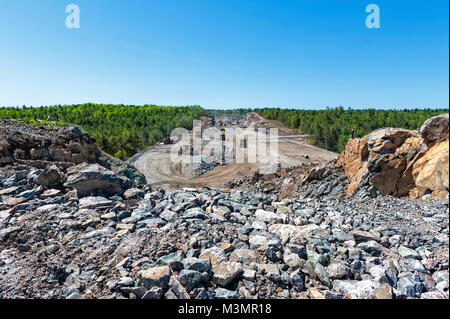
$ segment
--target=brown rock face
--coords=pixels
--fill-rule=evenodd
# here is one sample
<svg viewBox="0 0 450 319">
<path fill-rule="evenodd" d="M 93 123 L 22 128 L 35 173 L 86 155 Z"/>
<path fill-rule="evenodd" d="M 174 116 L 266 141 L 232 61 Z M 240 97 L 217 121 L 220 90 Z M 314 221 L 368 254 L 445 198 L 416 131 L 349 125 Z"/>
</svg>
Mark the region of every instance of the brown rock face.
<svg viewBox="0 0 450 319">
<path fill-rule="evenodd" d="M 411 172 L 411 168 L 409 164 L 421 151 L 425 150 L 422 140 L 416 131 L 412 131 L 400 129 L 389 129 L 378 130 L 369 135 L 367 145 L 368 145 L 369 153 L 367 164 L 367 168 L 371 176 L 370 182 L 381 194 L 401 197 L 409 194 L 410 189 L 415 184 Z"/>
<path fill-rule="evenodd" d="M 340 155 L 339 160 L 344 166 L 345 173 L 350 179 L 350 184 L 347 192 L 349 196 L 354 193 L 359 187 L 369 183 L 375 187 L 381 194 L 386 195 L 401 196 L 408 195 L 411 187 L 414 183 L 412 175 L 412 166 L 408 165 L 411 160 L 425 147 L 418 132 L 409 130 L 390 128 L 384 128 L 376 131 L 361 139 L 354 139 L 349 141 L 344 152 Z"/>
<path fill-rule="evenodd" d="M 443 200 L 448 192 L 449 188 L 449 143 L 448 140 L 434 145 L 418 161 L 414 163 L 412 172 L 418 192 L 418 196 L 422 197 L 427 194 L 431 194 L 431 197 Z"/>
<path fill-rule="evenodd" d="M 362 164 L 369 154 L 367 146 L 367 136 L 361 139 L 351 139 L 349 140 L 343 153 L 339 157 L 339 161 L 340 161 L 346 164 L 344 168 L 345 172 L 348 176 L 351 176 L 357 171 L 361 168 Z"/>
<path fill-rule="evenodd" d="M 421 197 L 431 193 L 430 197 L 444 199 L 448 192 L 448 166 L 449 162 L 448 141 L 448 113 L 427 120 L 422 127 L 421 132 L 394 128 L 386 128 L 380 129 L 360 139 L 350 139 L 344 151 L 339 157 L 339 161 L 343 166 L 346 174 L 350 180 L 350 184 L 347 190 L 347 195 L 352 195 L 361 187 L 371 185 L 381 194 L 402 197 L 406 196 Z"/>
<path fill-rule="evenodd" d="M 420 130 L 420 133 L 422 137 L 427 144 L 430 143 L 443 141 L 449 139 L 449 113 L 436 116 L 429 119 L 423 124 Z"/>
</svg>

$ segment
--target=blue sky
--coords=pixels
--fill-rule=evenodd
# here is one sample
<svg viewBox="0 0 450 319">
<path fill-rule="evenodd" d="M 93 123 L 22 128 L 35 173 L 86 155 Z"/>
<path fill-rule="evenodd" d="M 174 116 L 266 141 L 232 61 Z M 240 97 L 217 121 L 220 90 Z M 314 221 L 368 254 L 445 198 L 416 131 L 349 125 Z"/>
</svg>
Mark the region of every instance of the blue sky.
<svg viewBox="0 0 450 319">
<path fill-rule="evenodd" d="M 418 107 L 449 107 L 449 1 L 357 0 L 292 0 L 84 0 L 0 0 L 0 105 L 45 105 L 82 103 L 86 102 L 124 104 L 189 105 L 198 104 L 208 108 L 267 107 L 322 108 L 328 106 L 391 108 Z M 380 7 L 381 29 L 367 29 L 365 6 L 374 2 Z M 81 29 L 67 29 L 65 7 L 71 3 L 80 5 Z"/>
</svg>

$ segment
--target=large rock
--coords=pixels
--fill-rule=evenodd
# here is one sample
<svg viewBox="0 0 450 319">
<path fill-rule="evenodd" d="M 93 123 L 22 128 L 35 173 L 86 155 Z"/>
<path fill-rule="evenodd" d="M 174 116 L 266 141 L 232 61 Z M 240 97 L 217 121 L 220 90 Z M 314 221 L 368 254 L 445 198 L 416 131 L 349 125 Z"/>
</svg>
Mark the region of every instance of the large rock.
<svg viewBox="0 0 450 319">
<path fill-rule="evenodd" d="M 139 186 L 143 186 L 147 184 L 145 176 L 136 169 L 132 164 L 122 161 L 107 154 L 102 152 L 99 158 L 99 164 L 109 169 L 118 175 L 126 177 L 133 181 L 135 185 Z"/>
<path fill-rule="evenodd" d="M 347 144 L 344 151 L 339 155 L 338 160 L 343 163 L 345 173 L 351 180 L 348 190 L 348 194 L 352 194 L 356 188 L 357 188 L 363 177 L 363 174 L 367 174 L 367 162 L 365 163 L 369 153 L 367 142 L 367 136 L 361 139 L 350 139 Z"/>
<path fill-rule="evenodd" d="M 181 261 L 183 265 L 184 269 L 199 271 L 201 271 L 200 272 L 209 270 L 211 268 L 211 264 L 209 260 L 210 259 L 200 259 L 192 257 L 193 258 L 186 258 Z"/>
<path fill-rule="evenodd" d="M 239 299 L 240 296 L 238 292 L 236 291 L 229 290 L 222 288 L 216 288 L 215 291 L 215 298 L 220 299 Z"/>
<path fill-rule="evenodd" d="M 122 191 L 122 187 L 124 180 L 111 171 L 97 164 L 90 164 L 84 163 L 67 169 L 67 180 L 64 186 L 76 189 L 78 193 L 78 195 L 82 197 L 90 194 L 100 192 L 107 195 L 114 195 L 119 193 Z"/>
<path fill-rule="evenodd" d="M 268 211 L 263 210 L 261 209 L 257 209 L 255 213 L 255 217 L 259 220 L 260 220 L 266 223 L 280 223 L 285 221 L 286 217 L 284 214 L 279 214 Z"/>
<path fill-rule="evenodd" d="M 198 271 L 190 270 L 183 269 L 179 274 L 178 279 L 181 284 L 185 287 L 187 291 L 191 291 L 193 288 L 199 284 L 202 278 L 202 274 Z"/>
<path fill-rule="evenodd" d="M 225 252 L 221 249 L 217 247 L 207 249 L 203 250 L 199 256 L 199 259 L 205 259 L 209 260 L 211 265 L 213 269 L 220 265 L 225 261 L 226 261 L 226 256 Z"/>
<path fill-rule="evenodd" d="M 35 183 L 36 183 L 43 186 L 48 187 L 56 186 L 61 184 L 64 182 L 65 176 L 63 172 L 55 165 L 49 165 L 51 166 L 47 166 L 45 170 L 35 179 Z"/>
<path fill-rule="evenodd" d="M 168 287 L 169 282 L 171 274 L 170 268 L 167 266 L 161 266 L 159 267 L 153 267 L 140 272 L 140 277 L 143 284 L 147 289 L 151 289 L 153 287 L 160 287 L 164 289 Z"/>
<path fill-rule="evenodd" d="M 98 209 L 102 207 L 112 207 L 113 203 L 112 201 L 103 197 L 84 197 L 79 200 L 79 209 Z"/>
<path fill-rule="evenodd" d="M 420 130 L 420 134 L 426 143 L 441 142 L 449 139 L 449 114 L 445 113 L 431 118 L 426 121 L 422 126 Z"/>
<path fill-rule="evenodd" d="M 367 143 L 369 154 L 367 160 L 367 169 L 370 174 L 369 182 L 382 194 L 401 197 L 409 194 L 410 189 L 414 186 L 414 184 L 409 163 L 414 160 L 417 154 L 426 149 L 419 135 L 416 131 L 398 129 L 383 129 L 370 134 Z"/>
<path fill-rule="evenodd" d="M 267 237 L 260 235 L 251 235 L 249 238 L 249 242 L 251 250 L 252 249 L 257 249 L 261 247 L 265 246 L 268 244 L 269 240 Z"/>
<path fill-rule="evenodd" d="M 133 181 L 135 185 L 146 185 L 145 177 L 132 165 L 112 157 L 97 148 L 96 140 L 87 133 L 79 126 L 64 128 L 54 126 L 50 127 L 40 126 L 30 126 L 25 123 L 12 120 L 0 120 L 0 167 L 7 165 L 31 165 L 37 168 L 43 169 L 52 164 L 65 169 L 78 164 L 87 163 L 96 163 L 111 170 L 120 176 L 125 177 Z"/>
<path fill-rule="evenodd" d="M 236 262 L 224 262 L 214 269 L 214 274 L 213 279 L 214 283 L 215 283 L 220 286 L 225 287 L 232 283 L 234 279 L 235 279 L 241 274 L 243 270 L 241 264 Z"/>
<path fill-rule="evenodd" d="M 57 127 L 50 128 L 37 126 L 33 127 L 29 126 L 25 123 L 20 123 L 13 121 L 2 121 L 0 128 L 0 165 L 32 163 L 34 167 L 45 168 L 49 163 L 54 163 L 61 167 L 68 167 L 85 162 L 93 163 L 97 161 L 100 152 L 93 138 L 78 127 L 61 128 Z"/>
<path fill-rule="evenodd" d="M 233 251 L 230 255 L 230 256 L 229 260 L 249 265 L 250 264 L 257 261 L 258 257 L 258 255 L 256 251 L 249 249 L 241 248 L 243 249 L 237 249 Z"/>
<path fill-rule="evenodd" d="M 347 295 L 352 299 L 375 299 L 375 294 L 380 285 L 380 284 L 374 281 L 368 280 L 357 281 L 355 280 L 336 280 L 333 282 L 333 286 L 336 291 L 343 293 Z"/>
<path fill-rule="evenodd" d="M 445 198 L 448 191 L 448 113 L 431 119 L 425 122 L 420 132 L 412 130 L 389 128 L 379 129 L 360 139 L 350 139 L 344 151 L 338 158 L 351 182 L 347 190 L 347 195 L 351 195 L 366 187 L 372 187 L 381 194 L 402 197 L 408 196 L 415 197 L 421 197 L 427 194 L 433 194 L 432 197 L 441 199 Z"/>
<path fill-rule="evenodd" d="M 295 240 L 299 241 L 303 237 L 307 238 L 312 236 L 326 238 L 328 235 L 327 231 L 314 224 L 310 224 L 302 226 L 297 226 L 286 224 L 274 224 L 269 227 L 269 231 L 278 235 L 282 241 L 286 241 L 290 238 L 291 240 Z"/>
<path fill-rule="evenodd" d="M 420 198 L 428 193 L 433 198 L 444 200 L 449 190 L 449 142 L 447 141 L 440 142 L 431 147 L 413 166 L 412 174 L 417 188 L 417 194 Z"/>
<path fill-rule="evenodd" d="M 10 150 L 12 148 L 11 147 L 7 140 L 2 136 L 0 136 L 0 165 L 4 165 L 9 164 L 13 162 L 12 154 Z"/>
</svg>

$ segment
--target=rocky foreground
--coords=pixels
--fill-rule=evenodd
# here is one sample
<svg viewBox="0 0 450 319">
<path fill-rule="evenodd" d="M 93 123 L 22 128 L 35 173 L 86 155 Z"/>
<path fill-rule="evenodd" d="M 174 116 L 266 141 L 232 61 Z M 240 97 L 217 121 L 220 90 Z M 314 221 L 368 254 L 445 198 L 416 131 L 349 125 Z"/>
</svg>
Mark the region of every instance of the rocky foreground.
<svg viewBox="0 0 450 319">
<path fill-rule="evenodd" d="M 236 188 L 217 190 L 205 188 L 168 191 L 141 186 L 134 180 L 102 166 L 98 160 L 74 162 L 66 158 L 67 165 L 60 165 L 48 155 L 44 166 L 33 165 L 28 150 L 15 156 L 6 145 L 3 149 L 3 158 L 21 156 L 19 165 L 9 160 L 0 171 L 0 298 L 80 298 L 181 299 L 240 298 L 325 299 L 367 298 L 388 299 L 395 298 L 448 299 L 449 207 L 448 192 L 445 200 L 402 198 L 383 195 L 367 186 L 348 198 L 347 189 L 351 182 L 341 167 L 315 165 L 298 169 L 305 177 L 293 192 L 276 190 L 299 178 L 291 169 L 272 176 L 271 187 L 258 176 L 251 191 Z M 2 145 L 12 144 L 10 138 Z"/>
</svg>

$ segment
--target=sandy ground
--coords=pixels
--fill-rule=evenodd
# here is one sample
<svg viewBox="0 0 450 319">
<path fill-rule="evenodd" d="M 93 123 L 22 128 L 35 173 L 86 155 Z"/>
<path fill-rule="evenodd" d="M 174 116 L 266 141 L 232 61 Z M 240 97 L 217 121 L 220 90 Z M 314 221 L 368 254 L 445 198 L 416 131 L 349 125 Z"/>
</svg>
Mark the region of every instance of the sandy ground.
<svg viewBox="0 0 450 319">
<path fill-rule="evenodd" d="M 205 187 L 221 188 L 225 182 L 236 177 L 250 175 L 259 170 L 260 173 L 269 172 L 273 172 L 275 166 L 273 162 L 279 162 L 282 167 L 290 167 L 299 165 L 303 163 L 328 161 L 336 158 L 338 154 L 312 146 L 305 139 L 298 135 L 299 133 L 283 127 L 279 123 L 274 121 L 270 121 L 260 118 L 256 118 L 248 127 L 254 127 L 255 123 L 260 127 L 270 128 L 275 127 L 279 129 L 278 146 L 278 160 L 272 158 L 263 160 L 257 157 L 256 162 L 248 160 L 248 149 L 244 150 L 245 154 L 243 163 L 233 163 L 225 165 L 220 165 L 205 173 L 194 177 L 191 176 L 191 164 L 171 160 L 171 153 L 172 145 L 158 146 L 150 149 L 142 154 L 138 159 L 134 161 L 133 165 L 146 176 L 148 183 L 154 187 L 173 188 L 191 187 L 196 188 Z M 266 145 L 267 153 L 269 149 L 269 142 L 274 141 L 266 137 L 266 141 L 259 145 Z M 185 160 L 190 159 L 186 155 L 182 155 Z M 258 133 L 250 131 L 250 134 L 258 135 Z M 237 138 L 242 138 L 238 133 Z M 310 158 L 305 158 L 306 154 Z"/>
</svg>

